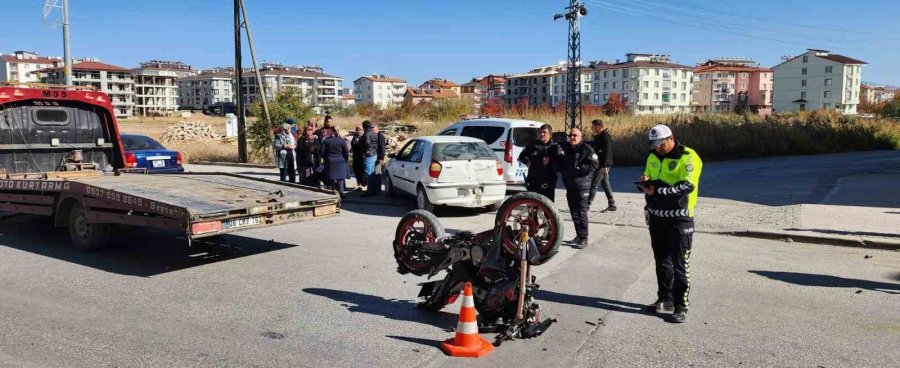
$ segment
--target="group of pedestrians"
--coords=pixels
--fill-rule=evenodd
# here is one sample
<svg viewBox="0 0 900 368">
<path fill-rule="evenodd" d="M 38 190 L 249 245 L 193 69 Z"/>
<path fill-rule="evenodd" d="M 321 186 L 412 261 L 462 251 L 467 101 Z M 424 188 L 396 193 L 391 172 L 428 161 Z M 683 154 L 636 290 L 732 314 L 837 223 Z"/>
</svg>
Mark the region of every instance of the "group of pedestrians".
<svg viewBox="0 0 900 368">
<path fill-rule="evenodd" d="M 690 258 L 694 228 L 694 208 L 697 202 L 702 161 L 695 151 L 676 140 L 672 130 L 664 125 L 656 125 L 648 132 L 650 151 L 643 174 L 636 183 L 638 190 L 645 195 L 645 219 L 649 228 L 658 284 L 658 299 L 648 306 L 648 310 L 657 313 L 672 313 L 672 322 L 685 322 L 689 304 L 690 280 Z M 558 172 L 566 188 L 566 197 L 576 231 L 576 238 L 570 243 L 577 248 L 586 247 L 588 236 L 588 210 L 599 188 L 603 189 L 609 202 L 604 212 L 617 210 L 609 182 L 609 174 L 612 163 L 612 139 L 602 120 L 595 120 L 590 123 L 594 139 L 592 144 L 584 144 L 581 130 L 577 128 L 568 131 L 567 142 L 558 144 L 552 141 L 552 128 L 545 124 L 540 129 L 539 139 L 528 145 L 518 159 L 529 167 L 526 183 L 527 190 L 542 194 L 553 200 Z"/>
<path fill-rule="evenodd" d="M 376 195 L 381 189 L 379 167 L 384 159 L 386 140 L 383 134 L 379 132 L 376 124 L 366 121 L 356 128 L 351 142 L 342 137 L 331 116 L 325 116 L 323 126 L 319 127 L 316 121 L 310 120 L 299 130 L 294 118 L 286 119 L 281 128 L 276 133 L 273 143 L 276 165 L 279 170 L 281 181 L 295 183 L 334 190 L 342 197 L 346 191 L 346 180 L 351 177 L 351 162 L 358 189 L 368 188 L 366 195 Z"/>
</svg>

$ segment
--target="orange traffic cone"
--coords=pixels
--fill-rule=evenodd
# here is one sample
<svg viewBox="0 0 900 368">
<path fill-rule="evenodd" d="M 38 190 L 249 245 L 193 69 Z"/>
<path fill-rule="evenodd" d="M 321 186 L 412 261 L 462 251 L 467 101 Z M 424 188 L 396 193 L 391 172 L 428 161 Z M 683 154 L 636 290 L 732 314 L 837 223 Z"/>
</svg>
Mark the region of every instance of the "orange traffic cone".
<svg viewBox="0 0 900 368">
<path fill-rule="evenodd" d="M 455 337 L 447 340 L 441 344 L 444 352 L 451 356 L 458 357 L 482 357 L 492 352 L 493 346 L 486 340 L 479 335 L 478 326 L 476 320 L 476 313 L 471 282 L 465 284 L 461 308 Z"/>
</svg>

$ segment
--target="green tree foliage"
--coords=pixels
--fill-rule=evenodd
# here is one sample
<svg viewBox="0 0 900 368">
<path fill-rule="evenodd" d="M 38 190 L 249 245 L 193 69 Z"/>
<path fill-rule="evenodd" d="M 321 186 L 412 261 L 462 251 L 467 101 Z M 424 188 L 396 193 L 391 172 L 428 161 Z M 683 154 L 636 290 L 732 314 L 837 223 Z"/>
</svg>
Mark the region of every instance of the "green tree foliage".
<svg viewBox="0 0 900 368">
<path fill-rule="evenodd" d="M 268 105 L 271 118 L 269 122 L 265 121 L 265 115 L 261 101 L 257 101 L 249 105 L 249 112 L 258 119 L 247 128 L 247 137 L 253 155 L 266 156 L 271 151 L 274 134 L 288 118 L 294 118 L 300 126 L 314 115 L 313 107 L 306 103 L 303 93 L 293 88 L 288 88 L 276 94 L 274 100 L 268 101 Z"/>
</svg>

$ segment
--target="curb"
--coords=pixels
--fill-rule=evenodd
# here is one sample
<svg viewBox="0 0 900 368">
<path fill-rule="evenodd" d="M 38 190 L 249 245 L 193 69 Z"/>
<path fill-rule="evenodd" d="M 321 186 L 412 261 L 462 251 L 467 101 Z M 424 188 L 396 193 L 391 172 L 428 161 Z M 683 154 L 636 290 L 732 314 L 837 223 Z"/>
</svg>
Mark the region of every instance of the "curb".
<svg viewBox="0 0 900 368">
<path fill-rule="evenodd" d="M 256 164 L 246 163 L 224 162 L 199 161 L 190 163 L 196 165 L 221 166 L 240 167 L 251 168 L 274 169 L 278 168 L 274 165 Z"/>
<path fill-rule="evenodd" d="M 894 250 L 900 250 L 900 240 L 880 239 L 875 239 L 867 237 L 859 237 L 828 234 L 817 234 L 813 233 L 809 234 L 787 231 L 757 230 L 744 230 L 740 231 L 727 231 L 711 232 L 716 234 L 758 238 L 777 240 L 795 241 L 807 243 L 867 248 Z"/>
</svg>

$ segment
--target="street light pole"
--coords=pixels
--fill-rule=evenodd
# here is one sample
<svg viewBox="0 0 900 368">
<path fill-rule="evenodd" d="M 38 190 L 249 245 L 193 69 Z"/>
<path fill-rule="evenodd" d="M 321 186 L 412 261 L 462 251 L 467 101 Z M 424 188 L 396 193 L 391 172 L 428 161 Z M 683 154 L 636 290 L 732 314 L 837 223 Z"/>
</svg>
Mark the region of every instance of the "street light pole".
<svg viewBox="0 0 900 368">
<path fill-rule="evenodd" d="M 69 24 L 68 9 L 68 0 L 62 0 L 62 22 L 64 42 L 64 59 L 65 65 L 64 69 L 65 81 L 65 85 L 72 85 L 73 82 L 72 77 L 72 62 L 70 50 Z"/>
<path fill-rule="evenodd" d="M 234 27 L 235 49 L 235 72 L 234 70 L 235 79 L 237 119 L 238 141 L 238 158 L 239 162 L 244 163 L 248 162 L 246 131 L 245 116 L 243 96 L 241 46 L 241 0 L 234 0 Z"/>
<path fill-rule="evenodd" d="M 566 9 L 566 13 L 554 15 L 554 20 L 564 18 L 569 22 L 568 33 L 568 54 L 566 68 L 567 75 L 566 84 L 566 124 L 568 129 L 578 128 L 582 128 L 582 112 L 581 75 L 580 71 L 581 67 L 581 43 L 580 18 L 587 15 L 587 8 L 577 0 L 570 0 L 570 4 Z"/>
</svg>

